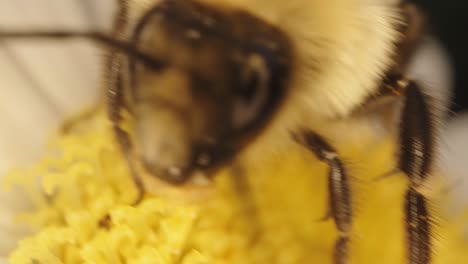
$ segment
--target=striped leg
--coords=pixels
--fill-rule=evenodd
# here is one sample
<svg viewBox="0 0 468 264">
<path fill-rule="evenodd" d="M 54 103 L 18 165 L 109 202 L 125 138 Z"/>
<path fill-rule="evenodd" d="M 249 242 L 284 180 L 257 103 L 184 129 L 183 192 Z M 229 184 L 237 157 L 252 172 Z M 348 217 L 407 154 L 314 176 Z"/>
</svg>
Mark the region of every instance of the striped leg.
<svg viewBox="0 0 468 264">
<path fill-rule="evenodd" d="M 400 75 L 395 75 L 387 78 L 388 85 L 397 92 L 398 95 L 404 96 L 404 104 L 401 115 L 400 121 L 398 170 L 406 174 L 409 180 L 409 187 L 406 193 L 404 206 L 405 210 L 406 237 L 407 241 L 407 264 L 427 264 L 431 263 L 432 244 L 431 231 L 432 233 L 431 218 L 427 198 L 417 190 L 424 184 L 428 177 L 433 163 L 435 139 L 435 117 L 432 115 L 428 98 L 421 90 L 417 83 L 406 79 Z"/>
<path fill-rule="evenodd" d="M 300 143 L 316 155 L 318 159 L 328 164 L 329 168 L 328 176 L 329 202 L 329 209 L 328 216 L 333 219 L 339 232 L 339 236 L 335 244 L 334 253 L 334 264 L 343 264 L 348 262 L 348 254 L 349 234 L 351 230 L 352 218 L 352 207 L 350 189 L 348 176 L 341 160 L 339 159 L 335 149 L 328 144 L 324 138 L 312 131 L 308 131 L 298 135 L 294 135 L 294 138 Z"/>
</svg>

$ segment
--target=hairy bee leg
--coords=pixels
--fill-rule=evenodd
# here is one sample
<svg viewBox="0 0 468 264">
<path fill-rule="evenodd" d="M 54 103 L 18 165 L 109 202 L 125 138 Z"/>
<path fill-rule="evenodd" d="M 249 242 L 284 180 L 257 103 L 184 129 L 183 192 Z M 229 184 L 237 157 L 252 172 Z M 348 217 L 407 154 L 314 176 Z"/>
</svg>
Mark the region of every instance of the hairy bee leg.
<svg viewBox="0 0 468 264">
<path fill-rule="evenodd" d="M 123 82 L 120 70 L 120 62 L 118 54 L 114 54 L 108 62 L 109 71 L 108 80 L 107 100 L 108 114 L 109 118 L 113 125 L 113 129 L 129 169 L 132 179 L 135 184 L 138 193 L 133 205 L 138 205 L 143 199 L 145 192 L 144 185 L 138 173 L 131 156 L 132 150 L 132 144 L 129 135 L 123 129 L 119 127 L 119 124 L 122 120 L 121 111 L 125 106 L 123 98 Z"/>
<path fill-rule="evenodd" d="M 295 136 L 295 138 L 299 140 L 299 142 L 316 155 L 318 159 L 326 163 L 329 167 L 328 177 L 329 201 L 329 209 L 330 215 L 334 220 L 339 231 L 343 233 L 350 232 L 352 214 L 350 189 L 348 176 L 344 168 L 342 161 L 339 159 L 335 149 L 328 144 L 324 138 L 312 131 L 308 131 L 299 137 Z"/>
<path fill-rule="evenodd" d="M 335 157 L 328 161 L 329 167 L 329 190 L 330 212 L 339 231 L 339 236 L 334 247 L 334 264 L 344 264 L 348 262 L 348 254 L 349 234 L 351 227 L 352 218 L 351 200 L 348 179 L 346 172 L 341 161 Z"/>
<path fill-rule="evenodd" d="M 133 181 L 137 189 L 137 196 L 132 205 L 138 205 L 143 199 L 145 192 L 144 184 L 139 176 L 136 168 L 131 156 L 132 148 L 132 144 L 129 135 L 124 130 L 119 127 L 119 123 L 122 121 L 121 110 L 129 107 L 125 104 L 124 97 L 124 86 L 122 72 L 122 60 L 124 55 L 120 54 L 118 49 L 112 49 L 109 51 L 110 55 L 107 61 L 107 77 L 108 81 L 107 98 L 108 115 L 113 125 L 114 132 L 119 143 Z M 118 12 L 113 23 L 113 35 L 120 39 L 127 24 L 128 8 L 128 4 L 126 0 L 116 0 L 118 8 Z"/>
<path fill-rule="evenodd" d="M 410 185 L 405 198 L 405 216 L 407 243 L 407 264 L 427 264 L 431 262 L 431 231 L 430 214 L 428 210 L 427 199 L 417 189 L 422 186 L 429 175 L 433 162 L 433 156 L 435 136 L 434 118 L 430 110 L 428 98 L 414 81 L 407 80 L 400 76 L 399 78 L 395 78 L 395 87 L 400 90 L 405 97 L 405 101 L 401 115 L 399 139 L 400 147 L 399 152 L 398 169 L 407 175 Z"/>
<path fill-rule="evenodd" d="M 119 113 L 119 110 L 122 106 L 119 100 L 111 97 L 108 104 L 109 110 L 109 115 L 110 119 L 113 123 L 113 129 L 127 164 L 130 173 L 133 181 L 134 182 L 138 192 L 137 197 L 133 203 L 133 205 L 138 205 L 142 200 L 144 196 L 145 192 L 144 185 L 142 181 L 137 172 L 137 170 L 131 157 L 132 145 L 129 135 L 123 129 L 119 127 L 118 123 L 120 122 L 121 117 Z"/>
<path fill-rule="evenodd" d="M 428 209 L 428 205 L 425 197 L 412 187 L 410 187 L 406 194 L 405 201 L 406 228 L 408 245 L 408 259 L 407 263 L 414 264 L 427 264 L 431 262 L 431 248 L 432 244 L 430 238 L 431 227 L 430 224 L 430 217 Z"/>
<path fill-rule="evenodd" d="M 113 123 L 112 127 L 116 138 L 120 146 L 130 174 L 137 190 L 137 196 L 131 205 L 138 205 L 143 199 L 145 192 L 144 185 L 138 174 L 131 157 L 132 144 L 129 135 L 118 125 L 122 118 L 119 111 L 125 106 L 122 100 L 122 85 L 118 69 L 117 68 L 110 71 L 109 80 L 110 87 L 107 91 L 107 103 L 109 120 Z M 109 229 L 110 227 L 111 218 L 109 214 L 107 214 L 99 221 L 98 225 L 102 228 Z M 111 66 L 116 62 L 109 60 L 107 65 Z"/>
<path fill-rule="evenodd" d="M 327 221 L 332 218 L 332 214 L 330 208 L 330 206 L 328 206 L 328 208 L 326 212 L 323 217 L 319 218 L 318 221 L 318 222 L 322 222 Z"/>
<path fill-rule="evenodd" d="M 349 237 L 347 236 L 340 236 L 335 243 L 335 245 L 333 255 L 333 263 L 338 264 L 344 264 L 348 263 L 348 251 Z"/>
<path fill-rule="evenodd" d="M 342 162 L 338 157 L 336 151 L 324 138 L 312 131 L 308 131 L 300 135 L 294 135 L 294 137 L 297 141 L 315 154 L 318 159 L 326 163 L 329 167 L 328 177 L 329 209 L 329 215 L 334 221 L 339 232 L 339 236 L 336 242 L 334 250 L 334 260 L 336 264 L 346 263 L 349 239 L 349 232 L 351 231 L 352 217 L 352 209 L 351 196 L 348 176 Z"/>
<path fill-rule="evenodd" d="M 374 179 L 374 181 L 378 181 L 377 182 L 393 176 L 401 172 L 400 171 L 399 169 L 394 169 L 388 172 L 383 174 L 384 175 L 378 176 L 378 177 Z"/>
<path fill-rule="evenodd" d="M 399 140 L 400 138 L 400 147 L 398 168 L 408 176 L 413 187 L 419 187 L 424 183 L 428 176 L 433 163 L 434 141 L 435 136 L 434 125 L 434 118 L 431 113 L 426 96 L 422 92 L 416 83 L 409 81 L 405 89 L 405 103 L 403 109 L 401 118 Z"/>
<path fill-rule="evenodd" d="M 144 196 L 145 192 L 144 184 L 138 174 L 130 153 L 131 153 L 131 144 L 130 139 L 128 134 L 118 126 L 114 126 L 114 130 L 117 138 L 120 144 L 125 158 L 127 163 L 130 174 L 135 185 L 137 189 L 137 196 L 132 205 L 138 205 L 142 200 Z"/>
</svg>

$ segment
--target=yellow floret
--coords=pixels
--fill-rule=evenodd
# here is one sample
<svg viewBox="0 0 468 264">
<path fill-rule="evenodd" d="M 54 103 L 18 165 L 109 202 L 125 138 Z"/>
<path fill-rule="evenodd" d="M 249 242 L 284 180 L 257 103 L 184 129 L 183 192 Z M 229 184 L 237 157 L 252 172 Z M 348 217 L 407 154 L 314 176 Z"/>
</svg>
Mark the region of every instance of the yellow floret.
<svg viewBox="0 0 468 264">
<path fill-rule="evenodd" d="M 54 139 L 48 156 L 31 169 L 13 173 L 9 179 L 28 190 L 38 210 L 21 216 L 22 220 L 38 228 L 36 234 L 21 241 L 10 257 L 11 264 L 48 263 L 123 263 L 200 264 L 283 263 L 287 264 L 306 263 L 332 263 L 332 250 L 337 234 L 333 221 L 320 221 L 327 211 L 327 184 L 326 167 L 303 149 L 297 148 L 283 156 L 266 159 L 234 177 L 230 170 L 220 170 L 214 178 L 208 195 L 182 189 L 176 195 L 148 194 L 140 204 L 131 207 L 137 193 L 112 132 L 111 127 L 103 112 L 99 112 L 89 120 L 84 121 L 70 132 Z M 378 145 L 370 152 L 355 146 L 339 148 L 353 177 L 354 219 L 350 250 L 352 263 L 404 263 L 403 198 L 407 183 L 404 175 L 397 175 L 378 181 L 372 180 L 391 169 L 394 148 L 389 141 Z M 448 222 L 437 219 L 434 263 L 468 263 L 468 245 L 462 238 L 456 222 Z M 38 176 L 41 180 L 41 190 L 35 188 Z M 442 199 L 434 194 L 432 201 L 436 204 Z"/>
</svg>

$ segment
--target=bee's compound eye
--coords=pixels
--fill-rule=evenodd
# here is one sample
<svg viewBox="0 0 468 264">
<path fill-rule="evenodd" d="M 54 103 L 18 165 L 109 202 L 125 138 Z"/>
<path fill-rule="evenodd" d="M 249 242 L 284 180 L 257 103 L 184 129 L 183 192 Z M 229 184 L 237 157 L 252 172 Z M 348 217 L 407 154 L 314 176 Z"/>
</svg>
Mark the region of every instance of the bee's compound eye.
<svg viewBox="0 0 468 264">
<path fill-rule="evenodd" d="M 246 62 L 241 71 L 241 76 L 240 86 L 236 88 L 235 96 L 232 115 L 233 125 L 237 130 L 247 126 L 252 122 L 256 120 L 266 103 L 268 98 L 270 75 L 265 61 L 261 55 L 253 54 L 247 58 Z"/>
</svg>

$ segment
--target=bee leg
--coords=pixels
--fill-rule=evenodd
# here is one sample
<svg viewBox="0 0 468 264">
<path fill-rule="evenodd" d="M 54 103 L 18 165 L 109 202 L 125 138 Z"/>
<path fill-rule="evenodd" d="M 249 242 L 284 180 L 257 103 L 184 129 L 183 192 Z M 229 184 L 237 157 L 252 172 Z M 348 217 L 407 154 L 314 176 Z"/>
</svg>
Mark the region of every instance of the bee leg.
<svg viewBox="0 0 468 264">
<path fill-rule="evenodd" d="M 407 244 L 407 264 L 427 264 L 431 263 L 431 249 L 432 245 L 431 238 L 431 226 L 427 200 L 424 196 L 412 187 L 410 187 L 407 191 L 405 199 L 406 230 Z"/>
<path fill-rule="evenodd" d="M 108 81 L 109 87 L 107 90 L 107 108 L 109 120 L 112 122 L 112 127 L 116 138 L 121 148 L 122 153 L 126 162 L 133 181 L 137 189 L 137 196 L 132 204 L 133 205 L 138 205 L 144 197 L 145 191 L 143 183 L 139 177 L 131 156 L 132 146 L 130 138 L 127 132 L 122 129 L 118 124 L 123 120 L 120 112 L 125 106 L 123 99 L 122 88 L 122 81 L 120 73 L 120 69 L 118 66 L 118 60 L 112 56 L 108 62 L 109 72 Z M 108 213 L 102 217 L 98 223 L 98 227 L 106 229 L 110 229 L 112 220 L 110 214 Z"/>
<path fill-rule="evenodd" d="M 335 245 L 333 255 L 333 263 L 336 264 L 346 264 L 348 261 L 348 256 L 347 258 L 348 252 L 349 236 L 340 236 L 335 243 Z"/>
<path fill-rule="evenodd" d="M 117 55 L 112 57 L 108 62 L 109 72 L 108 81 L 109 87 L 107 91 L 107 96 L 108 116 L 113 125 L 113 129 L 127 164 L 129 171 L 137 189 L 137 196 L 132 205 L 138 205 L 144 197 L 145 191 L 143 183 L 138 173 L 132 158 L 132 145 L 129 134 L 118 125 L 122 120 L 121 111 L 125 106 L 123 95 L 123 85 L 122 76 L 120 72 L 120 63 L 119 56 Z"/>
<path fill-rule="evenodd" d="M 132 144 L 128 133 L 121 128 L 118 124 L 122 121 L 121 110 L 125 108 L 129 109 L 124 100 L 124 82 L 122 72 L 122 65 L 123 55 L 117 50 L 111 49 L 108 58 L 107 65 L 108 83 L 107 96 L 108 116 L 113 125 L 114 132 L 119 143 L 127 164 L 129 171 L 137 189 L 137 196 L 132 205 L 138 205 L 142 200 L 145 193 L 144 184 L 139 176 L 131 155 L 132 151 Z M 113 23 L 113 33 L 117 38 L 121 37 L 127 24 L 128 6 L 127 0 L 116 0 L 118 9 L 117 15 Z"/>
<path fill-rule="evenodd" d="M 376 178 L 372 180 L 377 182 L 385 179 L 396 175 L 397 174 L 401 172 L 399 169 L 394 169 L 386 173 L 383 174 L 383 175 L 376 177 L 378 178 Z"/>
<path fill-rule="evenodd" d="M 428 176 L 433 162 L 435 130 L 434 127 L 434 119 L 429 108 L 427 96 L 424 95 L 416 83 L 410 81 L 406 86 L 405 97 L 406 97 L 401 117 L 399 138 L 400 142 L 400 148 L 398 168 L 408 176 L 412 187 L 419 187 L 424 183 Z"/>
<path fill-rule="evenodd" d="M 331 210 L 329 205 L 328 208 L 324 216 L 318 219 L 319 222 L 322 222 L 327 221 L 332 218 L 332 215 Z"/>
<path fill-rule="evenodd" d="M 336 151 L 324 138 L 312 131 L 307 131 L 299 135 L 292 135 L 298 142 L 316 155 L 318 159 L 326 163 L 329 167 L 328 178 L 329 208 L 330 216 L 334 221 L 339 232 L 339 236 L 335 244 L 334 253 L 334 263 L 337 264 L 347 263 L 348 255 L 349 234 L 351 230 L 352 216 L 352 207 L 349 180 L 347 173 L 342 162 L 338 157 Z"/>
<path fill-rule="evenodd" d="M 130 174 L 135 185 L 137 189 L 137 196 L 135 200 L 132 205 L 138 205 L 142 200 L 144 196 L 145 192 L 144 185 L 138 173 L 131 156 L 131 144 L 130 139 L 128 134 L 118 126 L 114 125 L 114 131 L 119 142 L 127 164 Z"/>
<path fill-rule="evenodd" d="M 415 82 L 408 80 L 401 76 L 398 78 L 394 78 L 395 82 L 393 85 L 405 96 L 404 104 L 401 115 L 399 138 L 399 150 L 398 169 L 407 175 L 409 182 L 409 187 L 406 193 L 405 200 L 405 215 L 407 246 L 407 264 L 429 264 L 431 260 L 432 243 L 431 238 L 431 222 L 427 198 L 417 190 L 423 185 L 429 174 L 433 162 L 435 134 L 434 117 L 430 110 L 429 99 Z"/>
</svg>

